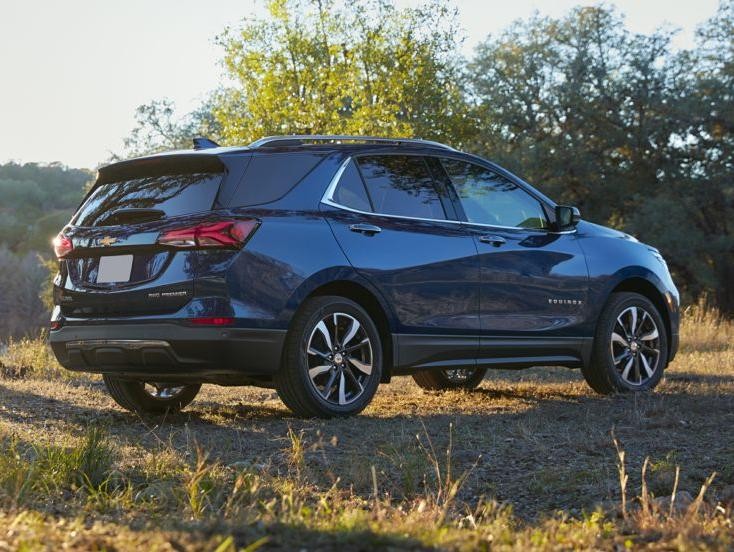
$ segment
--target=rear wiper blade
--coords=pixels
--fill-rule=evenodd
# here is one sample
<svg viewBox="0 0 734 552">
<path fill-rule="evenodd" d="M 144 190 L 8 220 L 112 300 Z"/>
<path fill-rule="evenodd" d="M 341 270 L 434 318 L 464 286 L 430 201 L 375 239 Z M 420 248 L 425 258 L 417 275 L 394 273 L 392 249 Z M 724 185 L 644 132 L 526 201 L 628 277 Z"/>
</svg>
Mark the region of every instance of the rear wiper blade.
<svg viewBox="0 0 734 552">
<path fill-rule="evenodd" d="M 104 225 L 147 222 L 159 220 L 165 216 L 165 212 L 159 209 L 145 208 L 123 208 L 111 212 L 97 221 L 97 225 Z"/>
</svg>

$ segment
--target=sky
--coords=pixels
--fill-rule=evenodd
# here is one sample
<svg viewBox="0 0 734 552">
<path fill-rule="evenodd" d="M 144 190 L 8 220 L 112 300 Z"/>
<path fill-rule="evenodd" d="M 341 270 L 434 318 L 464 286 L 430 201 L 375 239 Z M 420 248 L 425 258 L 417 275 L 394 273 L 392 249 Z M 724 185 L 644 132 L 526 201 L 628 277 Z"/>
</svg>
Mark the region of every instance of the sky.
<svg viewBox="0 0 734 552">
<path fill-rule="evenodd" d="M 94 167 L 122 149 L 122 140 L 135 126 L 135 108 L 154 99 L 172 99 L 182 114 L 196 107 L 204 96 L 222 82 L 221 51 L 214 39 L 228 26 L 237 26 L 244 18 L 264 14 L 263 0 L 0 0 L 0 162 L 60 162 L 71 167 Z M 463 48 L 468 55 L 489 34 L 496 34 L 517 18 L 528 18 L 537 10 L 541 15 L 561 16 L 574 6 L 596 3 L 577 0 L 455 0 L 467 38 Z M 692 46 L 696 26 L 714 14 L 719 0 L 618 0 L 605 2 L 626 14 L 626 24 L 631 31 L 647 33 L 664 24 L 681 29 L 673 44 L 680 49 Z M 419 0 L 396 0 L 398 5 L 415 6 Z"/>
</svg>

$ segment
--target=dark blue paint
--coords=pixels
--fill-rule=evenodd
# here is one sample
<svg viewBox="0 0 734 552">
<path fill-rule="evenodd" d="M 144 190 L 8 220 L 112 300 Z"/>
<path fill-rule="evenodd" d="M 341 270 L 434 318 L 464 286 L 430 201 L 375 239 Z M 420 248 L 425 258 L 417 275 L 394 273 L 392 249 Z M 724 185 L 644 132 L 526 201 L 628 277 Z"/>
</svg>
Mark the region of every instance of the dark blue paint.
<svg viewBox="0 0 734 552">
<path fill-rule="evenodd" d="M 395 365 L 423 365 L 451 355 L 473 364 L 473 357 L 492 357 L 500 339 L 591 339 L 600 312 L 613 289 L 633 280 L 644 280 L 654 289 L 672 333 L 677 335 L 679 319 L 679 295 L 667 271 L 650 247 L 616 231 L 582 221 L 574 232 L 559 234 L 545 231 L 496 228 L 457 222 L 423 221 L 356 213 L 321 204 L 321 198 L 342 161 L 355 152 L 395 153 L 395 147 L 354 146 L 335 148 L 308 176 L 280 200 L 256 207 L 229 210 L 225 207 L 243 175 L 252 154 L 242 149 L 217 148 L 186 155 L 217 155 L 228 169 L 213 210 L 185 218 L 187 222 L 245 216 L 259 220 L 260 226 L 242 251 L 161 251 L 154 246 L 157 234 L 182 220 L 157 221 L 141 225 L 88 229 L 66 227 L 76 248 L 93 247 L 101 237 L 112 235 L 119 240 L 102 254 L 124 253 L 129 246 L 152 248 L 134 272 L 135 285 L 96 289 L 85 283 L 96 269 L 97 257 L 63 260 L 55 291 L 58 307 L 53 316 L 68 326 L 163 323 L 186 324 L 191 317 L 235 317 L 234 328 L 285 331 L 301 303 L 319 287 L 339 282 L 355 283 L 372 295 L 384 311 L 390 333 L 402 347 L 403 361 L 395 357 Z M 525 188 L 551 209 L 556 204 L 510 173 L 474 156 L 443 152 L 439 154 L 485 164 Z M 421 336 L 444 336 L 445 350 L 419 354 Z M 73 314 L 65 305 L 74 303 L 110 309 L 113 313 Z M 362 223 L 379 226 L 383 231 L 373 236 L 351 231 L 349 226 Z M 400 152 L 437 156 L 435 148 L 400 147 Z M 479 240 L 488 233 L 505 241 L 499 247 Z M 173 291 L 182 293 L 168 299 L 150 298 L 150 294 Z"/>
</svg>

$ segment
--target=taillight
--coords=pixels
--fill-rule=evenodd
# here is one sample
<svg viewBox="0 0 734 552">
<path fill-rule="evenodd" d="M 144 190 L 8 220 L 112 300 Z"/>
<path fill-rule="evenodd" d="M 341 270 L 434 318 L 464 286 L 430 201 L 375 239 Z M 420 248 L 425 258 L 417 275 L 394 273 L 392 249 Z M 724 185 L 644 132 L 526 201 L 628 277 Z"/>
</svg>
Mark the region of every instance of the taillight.
<svg viewBox="0 0 734 552">
<path fill-rule="evenodd" d="M 157 239 L 158 244 L 181 248 L 203 247 L 208 248 L 236 248 L 241 247 L 258 227 L 259 222 L 255 220 L 240 220 L 238 221 L 226 221 L 214 223 L 208 223 L 164 232 Z"/>
<path fill-rule="evenodd" d="M 62 233 L 59 233 L 53 240 L 53 245 L 55 254 L 58 259 L 62 258 L 68 254 L 73 250 L 73 244 L 70 238 L 69 238 Z"/>
</svg>

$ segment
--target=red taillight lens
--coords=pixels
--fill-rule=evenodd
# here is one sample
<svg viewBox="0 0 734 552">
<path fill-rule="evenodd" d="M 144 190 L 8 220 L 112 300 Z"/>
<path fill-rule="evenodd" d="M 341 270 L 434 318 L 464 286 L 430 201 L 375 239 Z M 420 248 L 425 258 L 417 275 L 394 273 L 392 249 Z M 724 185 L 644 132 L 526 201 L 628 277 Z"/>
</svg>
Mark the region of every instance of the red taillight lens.
<svg viewBox="0 0 734 552">
<path fill-rule="evenodd" d="M 164 232 L 158 237 L 157 244 L 186 248 L 196 247 L 233 248 L 241 247 L 249 238 L 259 225 L 257 220 L 241 220 L 239 221 L 226 221 L 214 223 L 208 223 Z"/>
<path fill-rule="evenodd" d="M 71 239 L 66 236 L 62 233 L 59 233 L 53 240 L 53 245 L 55 254 L 58 259 L 60 259 L 65 256 L 73 250 L 73 245 Z"/>
<path fill-rule="evenodd" d="M 61 328 L 62 324 L 61 320 L 52 320 L 50 323 L 50 330 L 52 331 L 57 330 Z"/>
<path fill-rule="evenodd" d="M 198 325 L 223 326 L 232 324 L 234 322 L 234 318 L 230 317 L 201 317 L 190 319 L 191 323 Z"/>
</svg>

